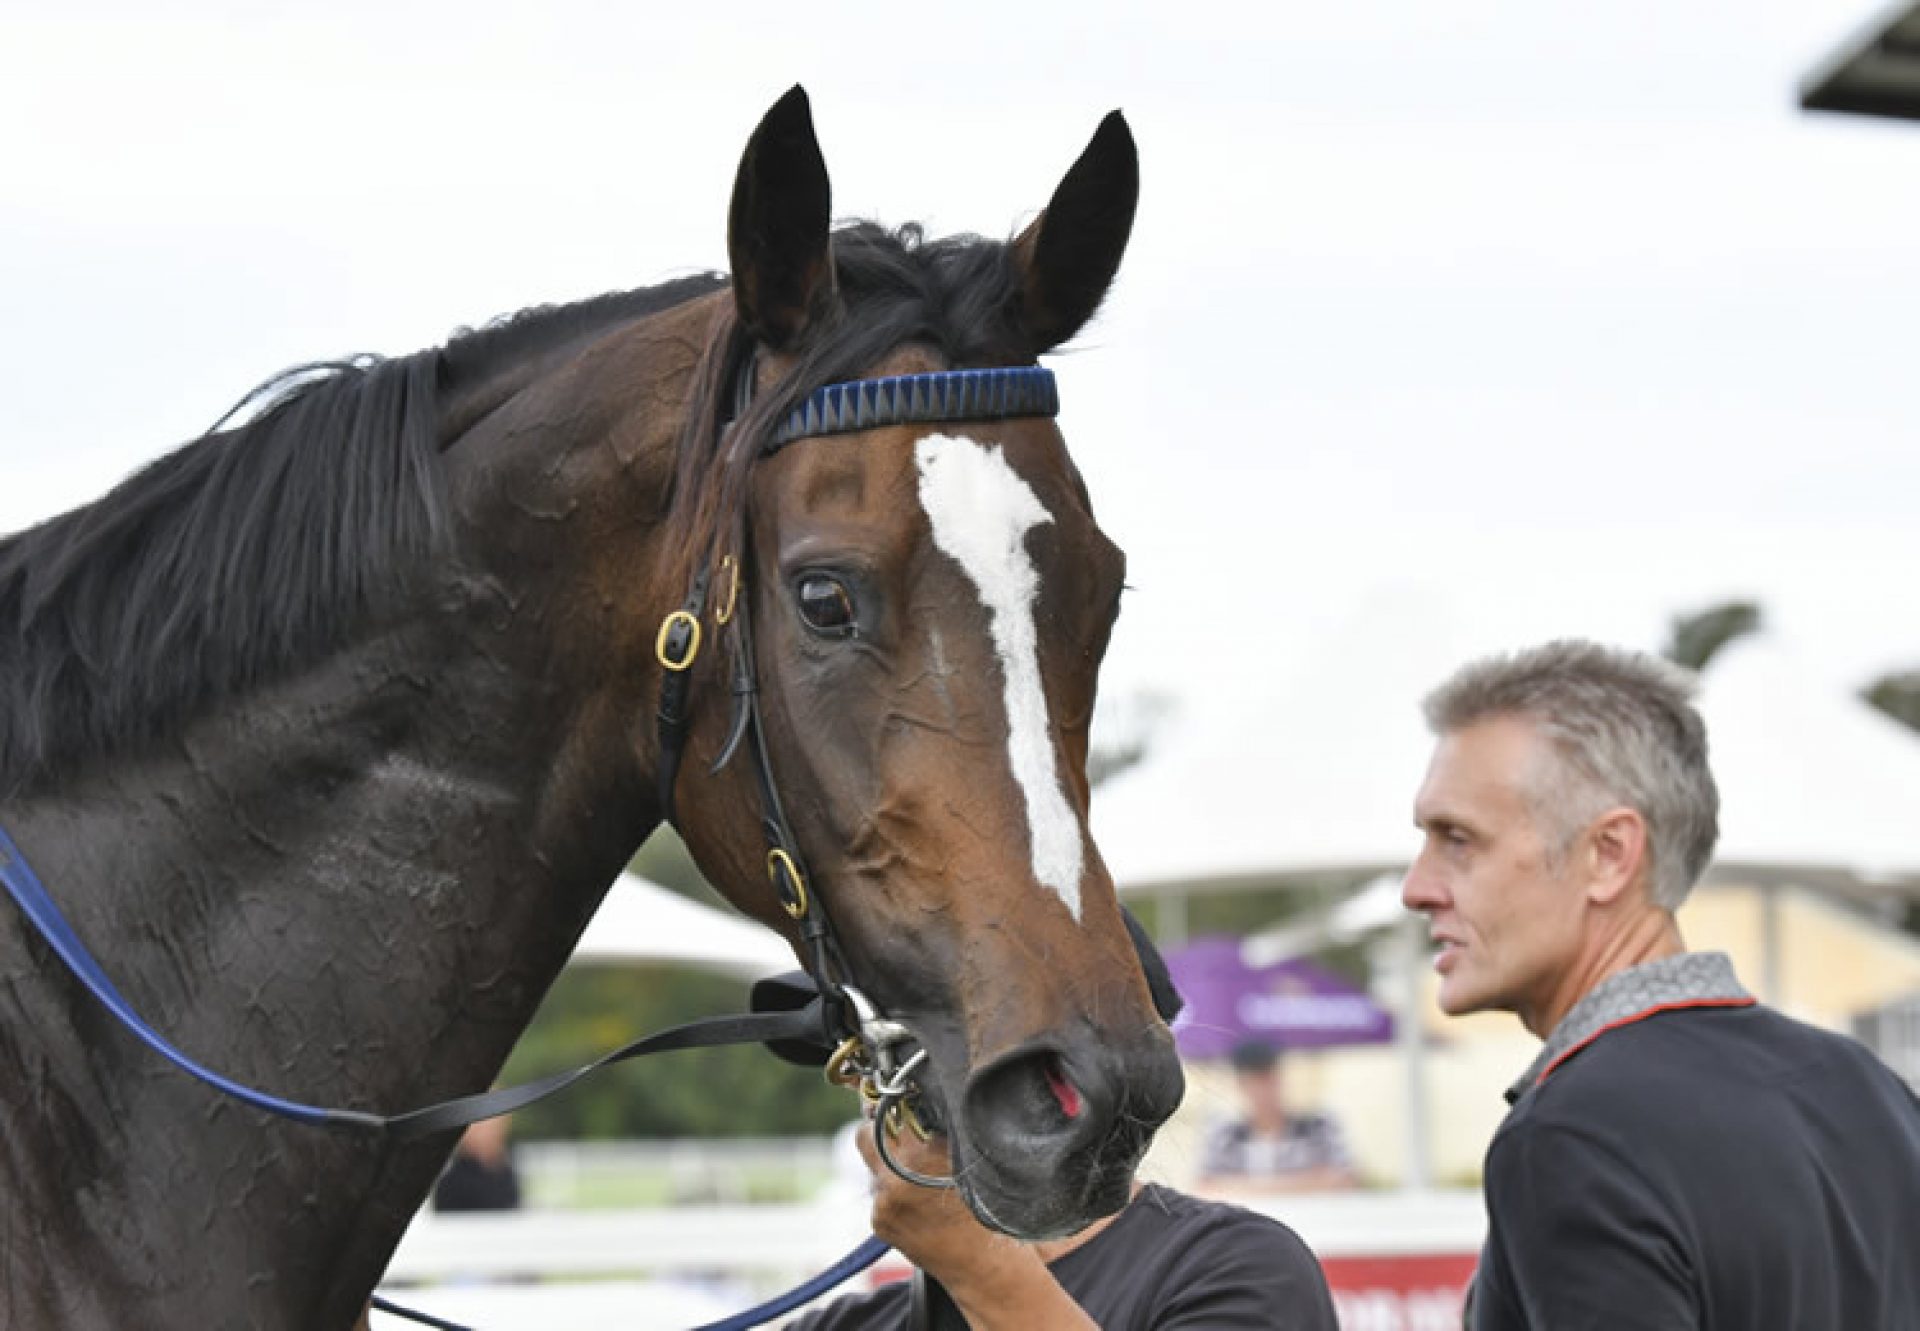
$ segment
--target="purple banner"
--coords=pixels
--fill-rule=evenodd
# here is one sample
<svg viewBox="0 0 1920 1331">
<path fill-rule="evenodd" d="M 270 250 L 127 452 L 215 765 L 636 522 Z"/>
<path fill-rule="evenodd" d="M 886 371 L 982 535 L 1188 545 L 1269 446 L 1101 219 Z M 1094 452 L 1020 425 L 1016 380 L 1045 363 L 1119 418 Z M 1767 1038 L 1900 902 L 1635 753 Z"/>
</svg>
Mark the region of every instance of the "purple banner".
<svg viewBox="0 0 1920 1331">
<path fill-rule="evenodd" d="M 1165 953 L 1170 972 L 1187 1005 L 1173 1026 L 1181 1056 L 1191 1059 L 1225 1058 L 1240 1044 L 1259 1039 L 1279 1050 L 1390 1042 L 1394 1037 L 1394 1017 L 1347 980 L 1306 959 L 1295 959 L 1259 968 L 1248 967 L 1241 958 L 1241 939 L 1221 936 L 1201 938 Z"/>
</svg>

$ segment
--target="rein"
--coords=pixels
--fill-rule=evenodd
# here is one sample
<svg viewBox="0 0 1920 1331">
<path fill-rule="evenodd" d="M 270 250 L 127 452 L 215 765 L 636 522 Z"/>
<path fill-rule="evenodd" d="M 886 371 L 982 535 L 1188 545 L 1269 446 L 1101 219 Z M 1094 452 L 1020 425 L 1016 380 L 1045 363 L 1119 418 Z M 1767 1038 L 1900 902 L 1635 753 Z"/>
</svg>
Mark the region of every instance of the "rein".
<svg viewBox="0 0 1920 1331">
<path fill-rule="evenodd" d="M 895 1162 L 888 1148 L 889 1131 L 904 1125 L 926 1135 L 918 1076 L 929 1057 L 906 1026 L 887 1017 L 853 984 L 824 902 L 811 890 L 800 850 L 782 806 L 761 720 L 749 619 L 741 593 L 741 551 L 721 560 L 726 600 L 713 613 L 714 630 L 731 629 L 734 718 L 716 772 L 747 742 L 755 772 L 769 879 L 784 910 L 800 929 L 806 975 L 756 984 L 753 1013 L 698 1020 L 643 1038 L 569 1072 L 392 1115 L 303 1104 L 240 1083 L 196 1063 L 143 1020 L 87 949 L 4 828 L 0 828 L 0 883 L 45 941 L 94 998 L 141 1042 L 185 1073 L 243 1103 L 293 1121 L 405 1143 L 524 1108 L 607 1066 L 643 1055 L 724 1044 L 763 1043 L 794 1062 L 832 1048 L 825 1067 L 829 1080 L 859 1089 L 876 1107 L 873 1131 L 879 1155 L 901 1178 L 925 1187 L 954 1187 L 953 1179 L 924 1176 Z M 803 439 L 897 425 L 1057 415 L 1058 397 L 1053 374 L 1037 366 L 943 371 L 827 385 L 808 396 L 773 432 L 760 458 Z M 674 822 L 673 790 L 690 724 L 691 669 L 699 653 L 711 579 L 705 567 L 695 575 L 685 604 L 664 618 L 655 649 L 664 672 L 657 716 L 661 753 L 658 771 L 663 818 Z M 839 1263 L 786 1295 L 696 1331 L 743 1331 L 790 1311 L 868 1267 L 889 1248 L 871 1237 Z M 374 1297 L 374 1307 L 435 1326 L 465 1330 Z M 737 422 L 752 378 L 749 358 L 739 379 Z M 745 533 L 744 512 L 736 516 L 737 531 Z"/>
</svg>

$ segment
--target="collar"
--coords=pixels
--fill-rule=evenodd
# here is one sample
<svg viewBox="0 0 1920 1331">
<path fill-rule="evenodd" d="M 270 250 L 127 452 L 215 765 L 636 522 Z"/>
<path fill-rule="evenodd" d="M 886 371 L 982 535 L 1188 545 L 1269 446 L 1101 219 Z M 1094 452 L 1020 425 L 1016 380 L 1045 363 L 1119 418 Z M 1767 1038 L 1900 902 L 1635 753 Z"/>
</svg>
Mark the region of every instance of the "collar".
<svg viewBox="0 0 1920 1331">
<path fill-rule="evenodd" d="M 1725 953 L 1682 953 L 1639 965 L 1608 977 L 1581 998 L 1559 1023 L 1527 1070 L 1504 1094 L 1510 1105 L 1548 1076 L 1557 1066 L 1607 1031 L 1665 1011 L 1681 1008 L 1748 1006 L 1757 1001 L 1741 986 Z"/>
</svg>

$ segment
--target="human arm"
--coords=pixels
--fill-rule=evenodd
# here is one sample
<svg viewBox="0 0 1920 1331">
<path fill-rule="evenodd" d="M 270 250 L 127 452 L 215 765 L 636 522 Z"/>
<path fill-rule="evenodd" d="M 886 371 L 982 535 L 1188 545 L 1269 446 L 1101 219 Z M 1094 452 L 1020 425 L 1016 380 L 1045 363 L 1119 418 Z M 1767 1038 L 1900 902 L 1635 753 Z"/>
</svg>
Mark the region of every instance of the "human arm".
<svg viewBox="0 0 1920 1331">
<path fill-rule="evenodd" d="M 859 1149 L 875 1179 L 872 1219 L 875 1234 L 897 1248 L 945 1289 L 975 1331 L 1027 1331 L 1037 1325 L 1069 1331 L 1098 1331 L 1097 1325 L 1058 1284 L 1035 1248 L 985 1228 L 970 1213 L 956 1191 L 929 1189 L 901 1180 L 879 1160 L 870 1130 L 860 1134 Z M 945 1138 L 935 1137 L 924 1143 L 908 1131 L 889 1140 L 889 1149 L 903 1165 L 922 1173 L 944 1176 L 951 1168 Z"/>
</svg>

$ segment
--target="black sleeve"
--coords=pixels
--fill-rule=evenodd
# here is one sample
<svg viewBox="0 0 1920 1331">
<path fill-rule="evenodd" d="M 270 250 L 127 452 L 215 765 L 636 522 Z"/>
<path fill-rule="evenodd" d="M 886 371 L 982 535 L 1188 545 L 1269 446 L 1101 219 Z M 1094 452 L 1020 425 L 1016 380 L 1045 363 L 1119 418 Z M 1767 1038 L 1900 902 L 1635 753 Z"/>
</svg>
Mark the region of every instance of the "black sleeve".
<svg viewBox="0 0 1920 1331">
<path fill-rule="evenodd" d="M 1155 1300 L 1158 1310 L 1151 1324 L 1156 1331 L 1339 1331 L 1331 1295 L 1318 1261 L 1291 1230 L 1261 1215 L 1237 1210 L 1187 1241 L 1183 1252 L 1168 1271 Z"/>
<path fill-rule="evenodd" d="M 1696 1280 L 1670 1208 L 1631 1161 L 1604 1141 L 1579 1128 L 1530 1120 L 1503 1129 L 1489 1155 L 1485 1182 L 1490 1234 L 1476 1282 L 1475 1331 L 1506 1331 L 1510 1328 L 1559 1331 L 1681 1331 L 1701 1325 L 1694 1294 Z"/>
</svg>

